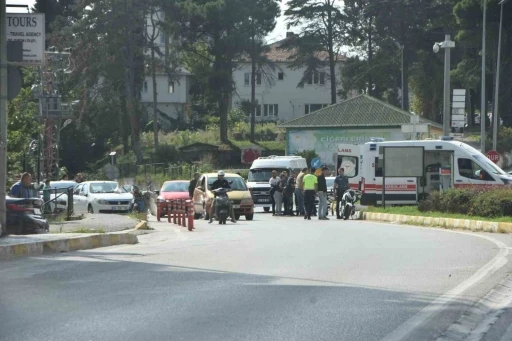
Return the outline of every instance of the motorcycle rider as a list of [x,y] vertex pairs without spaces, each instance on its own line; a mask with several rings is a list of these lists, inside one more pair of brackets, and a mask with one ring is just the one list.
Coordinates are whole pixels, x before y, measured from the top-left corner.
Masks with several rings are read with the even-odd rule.
[[343,194],[344,194],[346,190],[350,189],[349,181],[348,177],[344,174],[344,168],[340,167],[338,171],[339,175],[335,178],[334,183],[333,190],[336,194],[336,209],[337,219],[343,219],[340,215],[340,203],[342,200]]
[[[218,179],[214,181],[212,185],[211,186],[211,190],[213,191],[220,188],[231,189],[231,187],[228,181],[224,178],[225,174],[225,172],[221,170],[219,170],[217,176],[218,174]],[[210,216],[209,223],[213,223],[213,218],[216,208],[217,201],[215,197],[214,197],[210,210]],[[231,222],[236,223],[236,219],[235,219],[233,206],[232,205],[230,200],[230,208]]]
[[138,187],[137,186],[133,186],[132,189],[132,194],[134,198],[134,204],[136,203],[138,207],[139,212],[145,212],[146,210],[144,198],[142,193]]

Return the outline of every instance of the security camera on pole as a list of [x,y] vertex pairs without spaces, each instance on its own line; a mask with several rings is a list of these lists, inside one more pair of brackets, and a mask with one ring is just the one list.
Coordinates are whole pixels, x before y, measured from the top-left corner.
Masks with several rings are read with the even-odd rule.
[[445,35],[445,41],[440,43],[434,43],[433,49],[434,53],[438,53],[441,47],[445,49],[444,77],[444,89],[443,112],[443,136],[449,136],[450,132],[450,68],[450,49],[455,47],[455,42],[450,40],[450,35]]

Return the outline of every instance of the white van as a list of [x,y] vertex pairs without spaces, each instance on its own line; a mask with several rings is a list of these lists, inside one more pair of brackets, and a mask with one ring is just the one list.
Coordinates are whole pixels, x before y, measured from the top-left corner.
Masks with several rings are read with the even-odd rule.
[[269,193],[270,189],[269,181],[272,176],[271,172],[275,170],[279,173],[286,171],[289,175],[292,170],[299,171],[308,166],[305,158],[298,156],[269,156],[267,157],[260,157],[253,161],[249,171],[247,184],[251,191],[255,207],[264,207],[265,212],[269,212],[271,205],[271,201]]
[[[393,141],[387,142],[382,139],[360,145],[352,145],[342,144],[338,146],[338,167],[345,167],[345,174],[349,177],[350,187],[354,189],[360,189],[362,193],[361,204],[366,205],[382,205],[383,169],[383,147],[424,147],[423,177],[385,177],[385,203],[392,205],[414,205],[420,199],[434,190],[441,190],[453,187],[460,187],[508,185],[512,184],[512,176],[502,170],[479,151],[464,143],[454,140],[450,137],[444,137],[438,140],[404,141]],[[404,160],[400,160],[406,168],[411,159],[404,155]]]

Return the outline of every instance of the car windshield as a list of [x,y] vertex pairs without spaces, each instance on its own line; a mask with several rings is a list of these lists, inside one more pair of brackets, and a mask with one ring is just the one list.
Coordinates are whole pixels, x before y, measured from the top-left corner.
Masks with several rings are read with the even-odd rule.
[[188,192],[188,189],[189,183],[184,181],[182,182],[171,182],[165,183],[162,187],[161,192]]
[[249,172],[248,177],[248,181],[251,182],[269,182],[269,181],[272,176],[272,170],[276,170],[279,175],[282,171],[286,171],[288,173],[287,169],[283,168],[266,168],[264,169],[251,169]]
[[488,171],[494,174],[501,175],[507,175],[507,173],[505,172],[495,164],[482,154],[474,154],[473,157]]
[[117,182],[107,182],[103,183],[91,183],[90,188],[90,192],[93,193],[110,193],[121,192],[123,193],[127,191],[122,188],[123,187],[119,187]]
[[[231,190],[236,191],[244,191],[248,190],[248,189],[242,177],[226,177],[225,178],[230,184]],[[208,180],[208,186],[210,189],[213,183],[218,178],[214,177],[210,177]]]
[[74,188],[78,185],[77,184],[76,182],[62,182],[58,181],[60,182],[50,182],[51,193],[67,193],[68,188]]

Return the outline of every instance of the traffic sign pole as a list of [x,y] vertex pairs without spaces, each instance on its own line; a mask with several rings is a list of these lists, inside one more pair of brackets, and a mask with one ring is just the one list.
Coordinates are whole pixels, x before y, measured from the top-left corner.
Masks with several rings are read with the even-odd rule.
[[7,98],[8,93],[7,88],[7,74],[8,70],[7,63],[7,45],[6,18],[6,0],[0,0],[0,235],[7,233],[6,226],[6,203],[5,199],[6,195],[7,167]]

